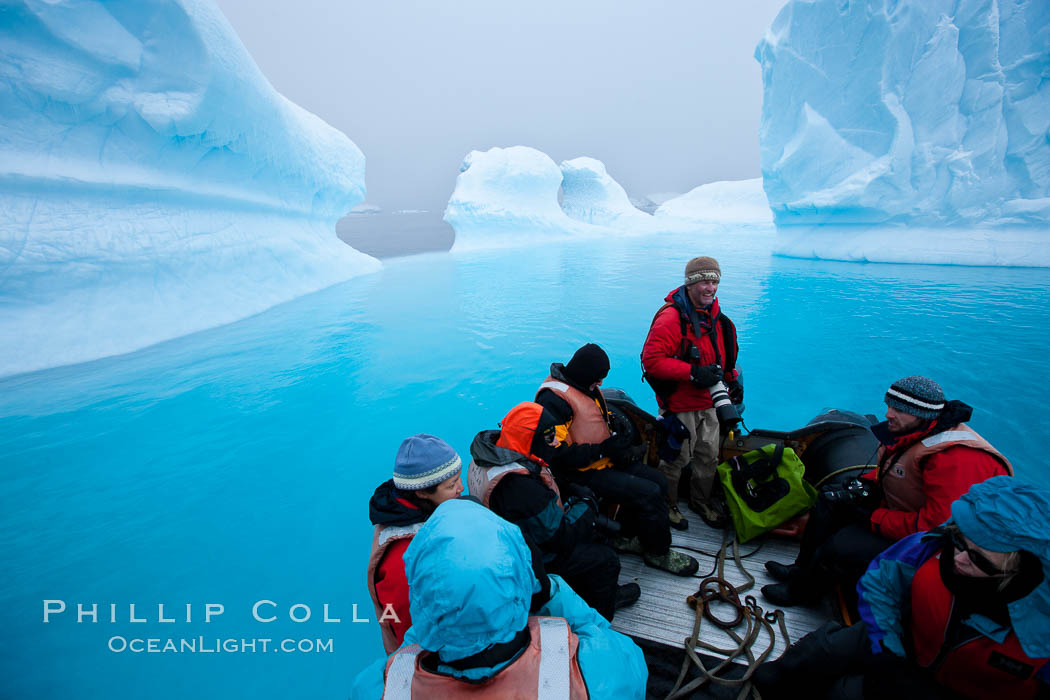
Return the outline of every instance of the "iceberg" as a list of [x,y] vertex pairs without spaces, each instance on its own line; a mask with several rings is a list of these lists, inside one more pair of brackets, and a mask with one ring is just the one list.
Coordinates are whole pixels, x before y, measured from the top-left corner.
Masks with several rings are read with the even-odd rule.
[[589,237],[624,236],[667,232],[698,231],[705,224],[769,224],[771,216],[760,180],[709,183],[663,203],[653,214],[640,210],[599,160],[587,156],[564,161],[558,167],[548,155],[530,147],[518,146],[470,152],[463,163],[443,218],[455,231],[454,251],[520,246],[538,242]]
[[682,195],[667,200],[656,209],[654,216],[661,218],[667,217],[693,221],[704,221],[730,223],[771,224],[773,220],[771,211],[763,187],[763,182],[760,177],[741,181],[721,181],[704,184]]
[[1046,236],[1050,231],[1050,40],[1050,4],[1010,0],[791,0],[781,11],[755,50],[762,67],[764,96],[759,137],[764,186],[781,239],[779,253],[863,260],[1050,266]]
[[5,6],[0,38],[5,59],[0,66],[0,308],[0,376],[132,351],[163,340],[230,322],[381,266],[378,261],[351,248],[336,238],[335,221],[364,198],[364,155],[345,135],[275,92],[218,9],[210,0],[160,0],[136,3],[22,1]]
[[605,166],[601,161],[587,156],[561,162],[560,168],[562,175],[562,209],[568,216],[586,223],[627,229],[641,227],[650,230],[653,226],[652,216],[636,208],[629,198],[624,188],[607,173]]
[[494,147],[486,151],[471,151],[463,160],[453,193],[445,209],[444,220],[455,229],[455,240],[452,250],[457,252],[482,248],[512,246],[543,240],[582,236],[597,236],[611,231],[607,227],[594,225],[569,217],[558,202],[563,175],[557,164],[544,152],[525,146],[514,146],[509,148]]

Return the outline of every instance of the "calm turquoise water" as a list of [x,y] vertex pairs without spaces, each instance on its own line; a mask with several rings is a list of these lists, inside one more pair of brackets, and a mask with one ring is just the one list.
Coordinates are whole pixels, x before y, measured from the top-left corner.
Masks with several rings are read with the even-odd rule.
[[[771,258],[769,232],[713,229],[671,239],[641,238],[460,256],[431,254],[389,261],[383,271],[289,303],[244,321],[117,358],[0,380],[1,550],[6,574],[0,582],[0,698],[346,697],[354,674],[382,651],[374,623],[352,623],[354,603],[359,617],[373,618],[364,578],[370,535],[366,503],[375,484],[387,477],[400,439],[419,431],[445,436],[465,458],[473,434],[496,423],[512,405],[531,396],[552,361],[564,361],[584,341],[600,342],[613,358],[609,385],[623,387],[650,411],[656,403],[639,378],[638,353],[653,314],[693,254],[715,254],[725,271],[719,299],[740,330],[750,428],[796,429],[827,406],[880,414],[885,387],[904,374],[926,374],[940,381],[949,395],[977,406],[972,425],[1011,457],[1021,477],[1050,485],[1043,461],[1050,425],[1043,403],[1048,377],[1045,348],[1050,317],[1050,270],[852,264]],[[331,653],[116,653],[107,649],[110,638],[196,638],[213,648],[215,638],[332,639]],[[99,622],[76,622],[76,604],[99,604]],[[43,600],[63,600],[68,610],[43,624]],[[314,616],[301,624],[287,620],[290,606],[309,605]],[[275,622],[256,622],[250,611],[258,600],[275,601],[259,613]],[[206,603],[225,605],[225,613],[204,624]],[[128,622],[129,603],[147,623]],[[159,603],[174,623],[157,622]],[[109,623],[110,603],[117,603],[118,623]],[[324,603],[338,623],[321,621]]]

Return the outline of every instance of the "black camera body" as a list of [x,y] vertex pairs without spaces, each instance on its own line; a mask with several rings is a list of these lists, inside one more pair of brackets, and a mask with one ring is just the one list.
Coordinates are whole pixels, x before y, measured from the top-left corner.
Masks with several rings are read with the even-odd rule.
[[575,505],[579,503],[583,503],[587,505],[591,514],[594,529],[610,537],[614,537],[619,535],[621,528],[621,523],[600,513],[596,502],[593,497],[584,495],[572,495],[564,501],[564,508],[567,513]]
[[832,502],[850,502],[863,503],[870,499],[873,493],[872,489],[868,483],[859,479],[853,478],[842,483],[825,487],[821,492],[821,497]]

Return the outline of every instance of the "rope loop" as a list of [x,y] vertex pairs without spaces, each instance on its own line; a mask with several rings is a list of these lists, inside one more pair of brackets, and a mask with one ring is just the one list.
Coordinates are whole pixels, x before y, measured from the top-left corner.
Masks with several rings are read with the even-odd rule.
[[[703,579],[695,593],[687,597],[687,603],[695,609],[692,634],[685,639],[685,656],[677,681],[668,698],[683,698],[709,682],[724,686],[739,688],[737,700],[743,700],[749,696],[760,700],[760,696],[750,679],[756,668],[767,660],[774,648],[776,637],[774,625],[778,626],[786,646],[790,645],[783,610],[764,611],[754,595],[746,595],[742,604],[740,595],[754,586],[755,579],[742,565],[739,555],[739,543],[725,532],[722,547],[716,559],[715,573]],[[701,640],[700,630],[703,617],[707,619],[730,636],[737,646],[733,648],[721,648]],[[734,561],[747,582],[737,587],[724,578],[723,567],[731,545]],[[746,664],[744,674],[736,678],[726,678],[719,675],[730,667],[737,658]],[[732,619],[721,619],[712,612],[712,603],[728,604],[735,611]],[[707,668],[699,653],[701,649],[725,657],[713,668]],[[768,639],[767,647],[756,655],[757,643],[763,631]],[[699,677],[685,683],[691,665],[699,670]],[[738,633],[737,628],[745,623],[743,633]]]

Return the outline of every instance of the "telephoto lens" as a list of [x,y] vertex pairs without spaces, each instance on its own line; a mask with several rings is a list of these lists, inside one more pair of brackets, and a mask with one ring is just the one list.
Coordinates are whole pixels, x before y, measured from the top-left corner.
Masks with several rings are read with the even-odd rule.
[[728,389],[723,381],[719,381],[709,387],[708,390],[720,424],[724,427],[731,428],[740,422],[741,418],[736,408],[732,402],[728,394]]

